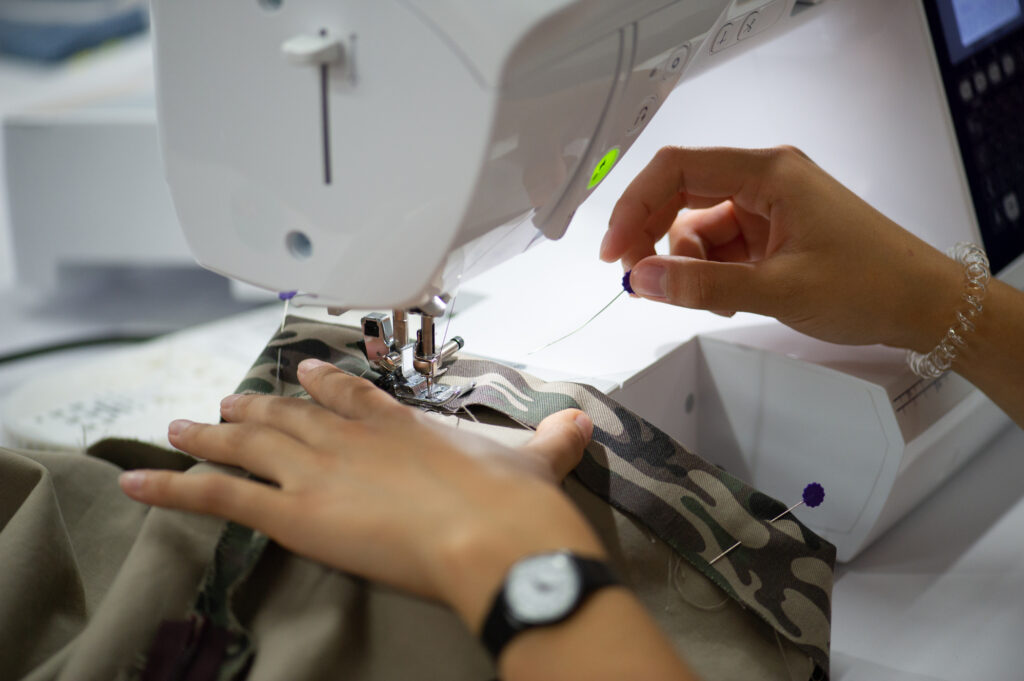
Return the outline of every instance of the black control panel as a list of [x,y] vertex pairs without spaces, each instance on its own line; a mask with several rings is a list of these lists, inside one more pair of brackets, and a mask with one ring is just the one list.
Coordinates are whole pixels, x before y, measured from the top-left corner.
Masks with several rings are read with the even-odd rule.
[[981,232],[982,239],[994,272],[998,272],[1024,253],[1024,0],[923,0]]

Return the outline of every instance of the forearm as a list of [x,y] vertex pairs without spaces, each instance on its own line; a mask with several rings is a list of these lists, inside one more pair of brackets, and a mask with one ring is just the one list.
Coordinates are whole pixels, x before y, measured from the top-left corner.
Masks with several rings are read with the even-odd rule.
[[984,307],[982,314],[975,320],[976,330],[966,338],[966,347],[961,349],[953,368],[985,393],[1013,419],[1018,426],[1024,428],[1024,294],[1003,282],[993,279],[983,303]]

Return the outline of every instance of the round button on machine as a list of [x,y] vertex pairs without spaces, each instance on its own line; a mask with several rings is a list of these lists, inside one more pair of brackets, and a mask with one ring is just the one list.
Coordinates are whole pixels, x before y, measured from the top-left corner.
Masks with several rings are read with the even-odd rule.
[[994,61],[989,64],[987,69],[989,81],[994,84],[999,84],[1002,79],[1002,72],[998,64]]
[[590,177],[587,187],[588,190],[596,187],[604,179],[614,166],[620,154],[620,149],[617,147],[611,147],[595,166]]
[[627,135],[633,135],[640,131],[647,123],[653,115],[657,106],[659,99],[656,95],[650,95],[644,99],[638,108],[633,118],[627,131]]
[[736,24],[730,22],[725,24],[720,28],[713,41],[710,48],[710,52],[714,53],[730,46],[736,42],[737,27]]
[[690,45],[684,45],[677,49],[669,56],[664,65],[664,73],[666,78],[672,77],[678,75],[686,64],[688,60],[690,52]]
[[959,86],[959,93],[962,101],[967,102],[973,98],[973,90],[970,81],[965,78],[960,81]]
[[973,80],[976,92],[980,94],[986,91],[988,84],[986,76],[982,71],[978,70],[973,74]]
[[756,32],[760,27],[760,16],[759,12],[755,11],[749,14],[744,20],[738,32],[737,40],[742,40]]
[[1007,77],[1012,77],[1016,70],[1016,63],[1012,55],[1007,53],[1002,56],[1001,62],[1003,71]]

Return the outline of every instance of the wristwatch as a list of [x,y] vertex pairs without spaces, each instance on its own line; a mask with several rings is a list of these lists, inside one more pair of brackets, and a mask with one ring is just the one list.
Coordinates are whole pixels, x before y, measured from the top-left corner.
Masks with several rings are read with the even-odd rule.
[[484,622],[481,639],[495,660],[502,650],[515,636],[531,628],[553,625],[563,621],[575,613],[591,594],[604,587],[620,584],[608,565],[601,561],[580,557],[565,550],[529,556],[520,560],[512,566]]

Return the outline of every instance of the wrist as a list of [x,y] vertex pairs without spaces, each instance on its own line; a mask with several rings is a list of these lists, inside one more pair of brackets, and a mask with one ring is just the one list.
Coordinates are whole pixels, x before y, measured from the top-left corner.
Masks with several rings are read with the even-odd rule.
[[501,587],[510,568],[518,561],[528,556],[551,551],[565,550],[592,558],[603,559],[607,554],[586,521],[558,489],[545,484],[524,494],[515,494],[492,513],[483,513],[449,532],[438,547],[438,581],[441,598],[455,611],[474,634],[479,634],[488,611]]
[[897,345],[919,353],[929,353],[941,341],[955,320],[955,313],[963,305],[963,268],[958,262],[935,250],[932,256],[914,275],[915,281],[914,294],[907,297],[908,304],[906,338]]
[[912,350],[907,354],[907,361],[914,373],[923,378],[934,378],[949,370],[977,328],[976,322],[982,314],[991,276],[988,260],[983,250],[974,244],[960,243],[950,250],[950,256],[962,270],[960,300],[954,308],[945,331],[937,343],[927,352]]

